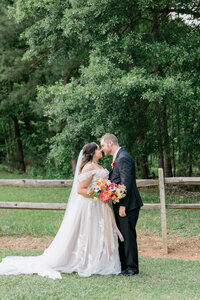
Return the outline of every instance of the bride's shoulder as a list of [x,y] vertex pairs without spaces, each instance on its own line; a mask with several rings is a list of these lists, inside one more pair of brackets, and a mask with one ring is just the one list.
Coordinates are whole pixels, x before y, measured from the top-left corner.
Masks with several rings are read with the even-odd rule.
[[77,180],[82,181],[83,181],[90,178],[92,176],[96,173],[96,171],[93,165],[89,163],[87,163],[83,168],[81,171],[81,173],[79,175],[79,179]]
[[94,169],[95,171],[94,165],[93,164],[89,162],[89,163],[86,164],[81,171],[81,173],[79,174],[81,174],[93,171]]

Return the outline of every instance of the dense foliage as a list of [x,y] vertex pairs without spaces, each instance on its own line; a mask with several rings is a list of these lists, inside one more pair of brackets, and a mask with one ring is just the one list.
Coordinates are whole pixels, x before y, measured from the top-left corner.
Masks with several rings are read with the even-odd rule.
[[4,0],[1,10],[0,37],[1,73],[0,77],[1,137],[1,159],[13,165],[12,161],[19,160],[19,167],[24,171],[27,164],[31,165],[31,171],[36,170],[47,176],[69,176],[71,172],[71,162],[74,162],[81,147],[89,141],[95,141],[106,132],[111,132],[119,136],[120,144],[135,157],[140,177],[149,178],[158,166],[164,168],[165,176],[190,176],[199,174],[200,156],[200,91],[199,87],[200,77],[199,71],[200,63],[200,17],[198,1],[155,0],[120,1],[114,0],[85,0],[58,1],[20,0],[12,1]]

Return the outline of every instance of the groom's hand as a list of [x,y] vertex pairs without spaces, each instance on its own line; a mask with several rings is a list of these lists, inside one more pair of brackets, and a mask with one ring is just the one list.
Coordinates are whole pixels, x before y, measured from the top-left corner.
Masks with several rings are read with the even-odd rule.
[[126,207],[124,206],[120,206],[119,211],[120,218],[121,217],[125,217],[126,215],[126,211],[125,213]]

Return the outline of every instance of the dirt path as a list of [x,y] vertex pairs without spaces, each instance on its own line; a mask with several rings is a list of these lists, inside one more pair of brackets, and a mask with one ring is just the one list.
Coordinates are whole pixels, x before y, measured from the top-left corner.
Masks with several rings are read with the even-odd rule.
[[[169,250],[169,254],[164,254],[162,248],[162,239],[159,237],[147,235],[138,235],[138,239],[139,255],[142,256],[153,257],[157,257],[176,258],[188,260],[200,260],[200,236],[187,238],[172,236],[168,239]],[[22,237],[2,236],[4,237],[0,237],[0,248],[13,249],[35,249],[42,250],[46,249],[51,242],[54,237],[46,236],[39,238],[34,237],[30,236]]]
[[169,251],[168,255],[163,253],[162,244],[162,238],[154,236],[144,236],[140,235],[142,236],[138,236],[138,241],[139,255],[143,256],[152,257],[157,257],[176,258],[188,260],[200,260],[200,236],[185,238],[178,236],[171,236],[168,240],[168,247]]

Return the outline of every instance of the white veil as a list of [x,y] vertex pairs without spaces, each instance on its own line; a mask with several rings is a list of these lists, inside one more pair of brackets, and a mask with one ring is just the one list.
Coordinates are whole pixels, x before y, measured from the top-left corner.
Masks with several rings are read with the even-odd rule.
[[73,224],[73,220],[76,216],[78,207],[77,206],[77,200],[79,195],[78,192],[78,178],[80,170],[80,167],[82,162],[83,150],[81,150],[79,154],[79,155],[76,167],[72,188],[68,201],[65,213],[62,222],[58,231],[55,237],[50,245],[44,252],[41,257],[45,259],[46,263],[55,261],[53,264],[51,263],[52,266],[57,265],[57,260],[56,262],[55,257],[58,257],[60,252],[65,248],[67,244],[66,241],[66,237],[70,234],[71,228]]
[[0,264],[0,275],[6,275],[29,274],[37,273],[41,276],[45,276],[54,279],[61,279],[61,275],[59,271],[62,270],[63,259],[63,255],[66,251],[70,241],[70,237],[72,233],[72,230],[77,213],[78,205],[78,197],[80,196],[77,191],[78,187],[78,178],[83,154],[83,150],[81,150],[78,159],[74,179],[72,189],[69,198],[66,210],[61,224],[59,229],[55,237],[49,247],[45,250],[43,254],[39,256],[11,256],[4,258]]
[[68,200],[67,207],[65,213],[64,218],[66,218],[70,209],[72,209],[75,199],[77,199],[78,193],[78,178],[80,171],[80,169],[82,161],[83,154],[83,150],[81,150],[79,154],[76,166],[74,178],[71,192]]

